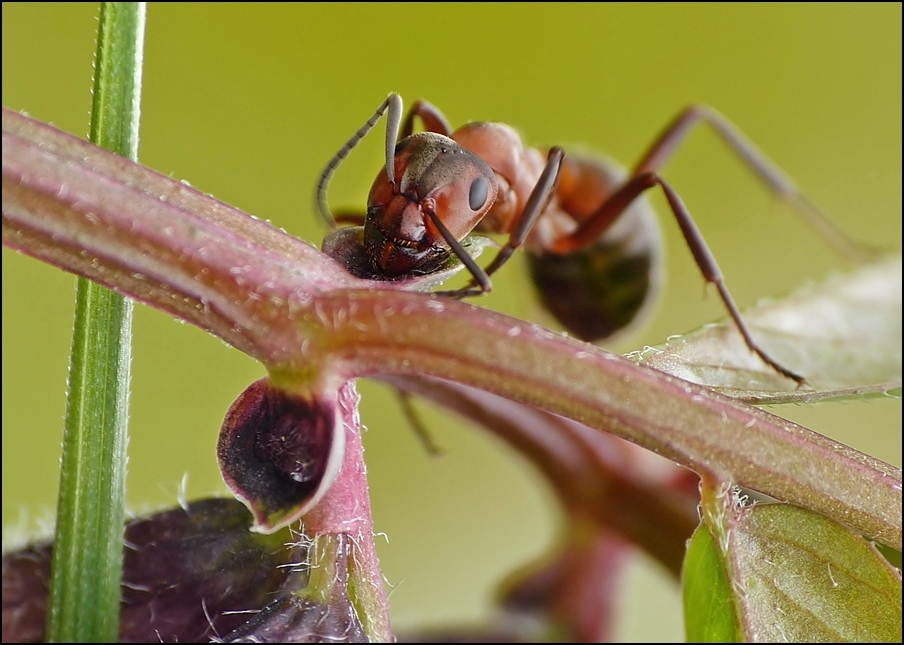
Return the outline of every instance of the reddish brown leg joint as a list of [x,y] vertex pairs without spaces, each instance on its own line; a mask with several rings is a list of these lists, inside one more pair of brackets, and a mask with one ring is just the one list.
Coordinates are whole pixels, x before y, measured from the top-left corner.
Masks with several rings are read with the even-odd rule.
[[554,246],[555,252],[566,253],[591,243],[642,193],[658,185],[663,190],[684,237],[705,280],[716,285],[720,296],[749,349],[777,372],[801,385],[805,378],[779,364],[757,345],[726,287],[720,270],[713,255],[683,202],[671,186],[655,172],[645,172],[630,179],[601,205],[599,209],[572,234],[557,241]]

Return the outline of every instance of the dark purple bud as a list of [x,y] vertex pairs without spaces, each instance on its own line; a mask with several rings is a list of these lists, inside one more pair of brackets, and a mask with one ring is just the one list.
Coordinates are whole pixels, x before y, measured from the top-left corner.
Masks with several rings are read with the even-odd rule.
[[222,642],[227,643],[368,643],[367,638],[355,612],[351,608],[351,603],[347,603],[346,611],[336,612],[334,606],[318,603],[310,599],[290,595],[271,602],[246,623],[226,636]]
[[48,543],[30,545],[22,549],[3,554],[2,563],[2,643],[39,643],[45,641],[46,613],[50,577],[52,549]]
[[272,386],[266,378],[254,383],[244,391],[228,411],[220,434],[217,453],[222,476],[233,493],[251,509],[255,519],[254,530],[269,533],[298,519],[318,502],[334,480],[341,465],[345,442],[345,437],[335,393],[321,393],[310,400]]
[[351,604],[347,599],[338,608],[334,602],[328,604],[295,595],[286,595],[275,600],[251,617],[246,623],[227,635],[222,642],[287,643],[369,643],[361,624]]
[[317,537],[310,546],[312,562],[307,586],[300,585],[290,593],[277,598],[240,627],[223,638],[224,642],[335,643],[369,642],[356,610],[349,597],[349,559],[350,537],[343,535],[324,536]]
[[[292,541],[288,531],[272,536],[263,536],[248,532],[253,519],[244,506],[233,499],[205,499],[126,524],[120,627],[120,641],[125,642],[208,642],[239,627],[277,595],[288,593],[287,589],[303,587],[308,575],[306,546]],[[3,558],[3,642],[40,642],[44,641],[52,545],[46,542],[5,554]]]

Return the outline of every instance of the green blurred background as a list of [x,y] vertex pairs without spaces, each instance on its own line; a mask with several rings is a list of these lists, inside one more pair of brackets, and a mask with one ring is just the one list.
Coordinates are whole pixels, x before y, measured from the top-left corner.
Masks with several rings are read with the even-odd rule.
[[[321,167],[392,89],[408,101],[425,97],[443,110],[454,126],[468,120],[498,120],[514,125],[532,145],[581,145],[631,165],[666,123],[689,102],[706,102],[727,115],[857,239],[898,250],[901,237],[901,5],[628,5],[522,4],[150,5],[148,15],[139,160],[317,244],[325,232],[312,209],[312,190]],[[482,617],[496,581],[554,540],[558,517],[552,498],[530,468],[494,440],[424,404],[418,406],[447,456],[430,459],[402,419],[393,396],[380,384],[359,383],[376,528],[389,537],[378,541],[397,628]],[[175,502],[186,473],[188,498],[225,492],[216,468],[214,447],[222,416],[241,389],[265,373],[255,362],[207,334],[140,305],[135,312],[128,502],[135,512]],[[50,521],[55,503],[74,292],[74,277],[3,249],[3,517],[6,538]],[[747,173],[709,132],[694,133],[663,172],[685,200],[713,250],[741,307],[778,294],[846,265]],[[3,4],[3,103],[81,137],[87,132],[97,8],[94,4]],[[659,196],[655,198],[666,238],[668,285],[649,324],[612,346],[623,353],[724,316],[718,297],[702,298],[703,282]],[[901,400],[775,408],[775,412],[901,466]],[[634,569],[618,636],[633,640],[682,639],[677,587],[656,566],[641,561]],[[339,171],[330,190],[332,206],[361,206],[380,164],[382,124]],[[554,326],[538,307],[519,256],[494,278],[496,290],[479,304]]]

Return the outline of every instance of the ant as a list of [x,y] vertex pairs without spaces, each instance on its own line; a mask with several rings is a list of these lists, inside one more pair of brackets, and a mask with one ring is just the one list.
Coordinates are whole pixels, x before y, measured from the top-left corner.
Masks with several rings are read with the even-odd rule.
[[[513,128],[500,123],[470,122],[454,131],[440,111],[428,102],[416,101],[404,119],[401,97],[392,92],[365,124],[345,144],[322,171],[315,195],[323,219],[335,230],[339,221],[363,225],[359,240],[373,277],[388,280],[431,274],[453,255],[470,271],[473,280],[464,289],[438,293],[458,298],[487,293],[492,289],[490,278],[522,244],[526,248],[534,281],[547,308],[576,336],[587,341],[603,339],[631,322],[658,287],[661,270],[661,241],[654,213],[636,201],[646,190],[659,186],[706,281],[714,285],[749,349],[778,373],[802,385],[804,378],[776,362],[757,344],[728,291],[720,269],[681,198],[657,172],[697,122],[707,122],[773,192],[793,205],[818,231],[845,254],[856,257],[864,254],[798,189],[796,185],[726,119],[712,108],[695,104],[685,109],[668,125],[629,174],[611,162],[587,156],[568,154],[556,145],[545,154],[525,146]],[[366,214],[346,213],[333,218],[326,200],[327,184],[340,163],[386,112],[385,164],[370,189]],[[509,234],[509,239],[484,270],[462,246],[466,237],[473,231]],[[413,134],[415,116],[421,119],[425,132]]]

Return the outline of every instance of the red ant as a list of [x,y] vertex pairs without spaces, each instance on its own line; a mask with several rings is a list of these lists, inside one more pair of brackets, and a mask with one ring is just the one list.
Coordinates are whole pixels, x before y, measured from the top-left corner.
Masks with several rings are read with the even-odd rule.
[[[402,99],[393,92],[327,165],[321,175],[316,196],[320,212],[333,229],[338,227],[325,199],[328,181],[339,164],[388,110],[384,166],[370,189],[366,214],[342,214],[337,220],[363,224],[362,247],[374,277],[391,280],[432,273],[454,253],[474,276],[468,287],[440,294],[461,298],[491,291],[490,275],[500,268],[520,245],[528,249],[531,271],[545,305],[572,333],[585,340],[599,340],[628,325],[657,286],[661,265],[661,242],[652,210],[632,206],[641,194],[658,185],[663,191],[705,281],[713,283],[748,347],[776,371],[800,384],[804,378],[776,362],[757,345],[727,289],[716,262],[682,200],[658,172],[694,124],[706,121],[777,195],[790,202],[835,245],[853,257],[860,251],[800,190],[724,117],[706,106],[689,106],[670,123],[629,175],[613,164],[585,156],[565,155],[561,147],[551,147],[546,155],[525,146],[513,128],[499,123],[471,122],[454,131],[439,110],[425,101],[416,102],[402,122]],[[461,245],[473,230],[509,234],[509,240],[484,270]],[[413,134],[414,118],[420,117],[426,132]]]

